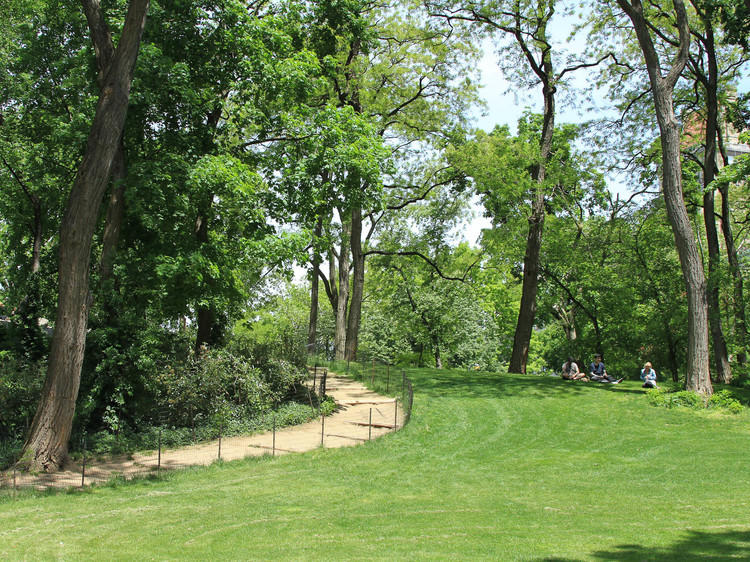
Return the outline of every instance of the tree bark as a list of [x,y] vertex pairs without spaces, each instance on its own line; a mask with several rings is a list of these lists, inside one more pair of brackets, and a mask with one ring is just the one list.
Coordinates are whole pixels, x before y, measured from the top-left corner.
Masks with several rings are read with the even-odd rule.
[[544,190],[543,186],[546,175],[546,164],[551,152],[555,113],[554,87],[548,82],[552,74],[551,60],[548,60],[543,89],[544,103],[544,116],[542,132],[540,140],[540,153],[539,162],[534,171],[534,178],[538,186],[533,195],[532,210],[529,220],[529,229],[527,237],[522,285],[522,295],[509,368],[509,373],[525,373],[530,343],[536,312],[536,300],[540,267],[539,263],[545,217]]
[[[727,183],[719,183],[719,190],[722,196],[721,211],[721,227],[726,248],[727,256],[733,281],[735,329],[735,336],[737,340],[739,349],[737,353],[737,362],[743,365],[747,362],[747,350],[750,343],[745,312],[745,304],[742,272],[740,267],[738,254],[731,225],[731,211],[729,199],[729,187]],[[729,159],[720,134],[718,134],[719,145],[724,165],[729,165]]]
[[706,100],[706,112],[705,145],[703,167],[703,179],[704,195],[703,199],[704,217],[709,258],[708,263],[709,268],[707,297],[710,332],[713,343],[713,351],[717,377],[720,382],[729,383],[731,379],[731,371],[726,343],[722,328],[719,287],[719,264],[721,259],[718,234],[716,224],[714,190],[709,188],[715,177],[717,169],[716,160],[717,155],[716,144],[718,125],[718,70],[712,24],[712,15],[713,9],[709,4],[696,8],[705,26],[705,35],[700,37],[708,64],[708,75],[702,69],[702,65],[698,63],[693,65],[695,74],[705,90]]
[[[335,313],[335,339],[334,343],[335,351],[335,358],[338,360],[346,360],[347,317],[349,298],[349,250],[351,227],[349,220],[342,220],[341,244],[338,259],[338,295]],[[341,213],[342,219],[344,219],[343,213]]]
[[113,160],[111,174],[111,182],[112,186],[107,211],[102,242],[102,251],[100,261],[100,273],[102,282],[112,278],[115,259],[119,242],[125,208],[125,195],[126,187],[125,178],[127,174],[127,169],[125,157],[125,149],[121,139],[117,152]]
[[726,247],[728,260],[733,281],[733,287],[735,326],[735,332],[739,349],[737,356],[738,363],[745,365],[747,361],[747,350],[750,343],[745,312],[745,303],[742,271],[740,266],[739,259],[731,227],[731,212],[729,202],[728,186],[724,185],[719,187],[722,195],[721,213],[722,217],[721,225]]
[[346,360],[356,361],[358,345],[358,337],[361,321],[361,313],[364,290],[365,274],[365,257],[362,250],[362,214],[361,207],[355,207],[352,211],[352,219],[350,241],[353,268],[351,297],[348,315],[346,342]]
[[[61,225],[60,235],[58,308],[47,373],[39,405],[23,450],[21,463],[32,470],[45,471],[56,471],[66,460],[84,353],[89,303],[89,279],[90,249],[100,207],[109,178],[111,164],[123,130],[128,105],[133,69],[136,61],[149,4],[149,0],[131,0],[121,38],[105,78],[88,139],[86,150],[71,191]],[[97,0],[83,0],[83,6],[98,5]]]
[[[110,171],[111,190],[102,241],[102,250],[99,266],[101,281],[107,281],[112,277],[113,267],[119,241],[125,206],[125,178],[127,173],[126,154],[122,135],[113,159]],[[98,2],[84,2],[83,6],[86,16],[96,57],[99,74],[97,80],[101,91],[104,87],[106,76],[115,53],[115,49],[112,39],[111,32],[102,14]]]
[[674,235],[685,283],[688,303],[688,338],[686,388],[708,396],[713,392],[709,369],[708,318],[705,274],[683,197],[680,152],[680,134],[679,125],[675,117],[672,98],[674,87],[687,61],[690,38],[686,11],[682,0],[674,0],[680,39],[679,51],[667,75],[662,77],[659,58],[651,38],[648,23],[645,18],[640,0],[631,1],[617,0],[632,22],[646,63],[660,132],[663,164],[662,177],[662,187],[668,216]]
[[307,352],[315,354],[317,351],[316,347],[317,335],[317,325],[319,306],[319,269],[321,262],[321,257],[316,248],[316,241],[322,236],[322,217],[319,217],[316,223],[313,236],[313,243],[312,268],[310,310],[308,331],[307,348]]

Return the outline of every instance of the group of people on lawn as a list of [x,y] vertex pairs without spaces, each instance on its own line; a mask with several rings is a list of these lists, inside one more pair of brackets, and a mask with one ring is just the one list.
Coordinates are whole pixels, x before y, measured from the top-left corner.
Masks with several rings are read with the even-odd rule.
[[[595,354],[594,359],[589,368],[588,374],[581,372],[572,357],[568,357],[567,361],[563,363],[561,375],[563,379],[569,380],[592,381],[611,384],[619,384],[624,378],[616,378],[608,374],[604,365],[601,354]],[[643,387],[648,388],[659,388],[656,384],[656,372],[654,371],[650,362],[646,362],[641,372],[640,378],[644,381]]]

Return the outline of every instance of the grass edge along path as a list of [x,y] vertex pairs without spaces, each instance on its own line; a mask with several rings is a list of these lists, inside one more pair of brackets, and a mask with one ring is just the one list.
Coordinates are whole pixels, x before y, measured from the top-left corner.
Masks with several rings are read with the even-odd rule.
[[164,480],[144,480],[117,487],[94,488],[78,494],[27,498],[0,503],[0,559],[144,559],[326,559],[661,560],[750,559],[750,476],[746,470],[750,439],[749,412],[733,416],[649,407],[639,383],[626,381],[618,385],[575,384],[553,378],[426,370],[409,370],[415,389],[415,408],[405,429],[355,447],[225,463],[177,473]]
[[[89,459],[83,469],[81,461],[67,463],[65,469],[51,474],[20,474],[14,476],[21,487],[64,489],[104,483],[113,478],[126,479],[159,475],[163,471],[210,465],[218,460],[229,461],[269,454],[273,456],[310,451],[318,447],[329,448],[352,446],[381,436],[402,427],[404,423],[403,411],[392,397],[383,396],[368,389],[360,382],[329,372],[327,393],[336,403],[336,410],[323,418],[319,417],[308,422],[278,429],[205,441],[187,446],[151,451]],[[0,474],[0,492],[12,493],[14,475],[11,470]]]

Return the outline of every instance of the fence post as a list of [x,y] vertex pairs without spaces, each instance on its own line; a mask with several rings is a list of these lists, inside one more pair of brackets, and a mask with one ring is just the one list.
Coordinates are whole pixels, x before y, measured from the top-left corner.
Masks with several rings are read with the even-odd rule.
[[372,408],[370,408],[369,413],[369,417],[368,436],[368,440],[371,440],[372,428]]
[[161,449],[162,443],[162,429],[163,428],[159,427],[158,440],[158,448],[157,469],[157,476],[161,475],[160,474]]
[[17,491],[17,480],[16,476],[17,472],[16,463],[14,463],[13,468],[13,496],[14,500],[16,499]]
[[84,487],[85,483],[85,479],[86,457],[86,437],[85,432],[82,439],[82,450],[83,448],[82,466],[81,487]]
[[325,446],[324,445],[324,433],[325,419],[325,415],[321,410],[321,447]]
[[220,423],[219,425],[219,429],[218,450],[218,458],[220,461],[221,457],[221,452],[222,434],[223,430],[222,423]]
[[274,413],[273,420],[273,427],[272,448],[272,456],[276,457],[275,456],[275,452],[276,434],[276,417]]

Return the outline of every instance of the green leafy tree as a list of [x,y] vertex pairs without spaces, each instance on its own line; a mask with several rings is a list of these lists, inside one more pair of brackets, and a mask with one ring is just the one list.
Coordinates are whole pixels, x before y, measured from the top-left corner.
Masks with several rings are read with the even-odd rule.
[[107,185],[111,165],[124,125],[133,73],[149,1],[134,0],[130,5],[123,32],[108,71],[88,138],[86,151],[77,172],[60,228],[59,295],[57,315],[50,353],[48,371],[40,403],[24,447],[23,462],[35,470],[53,471],[60,467],[65,460],[79,386],[88,317],[88,299],[90,250],[99,207]]

